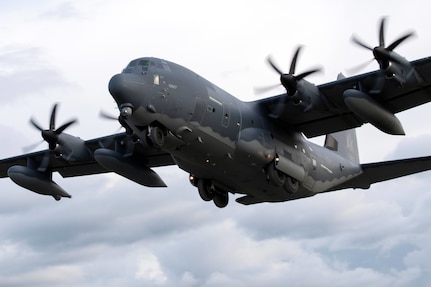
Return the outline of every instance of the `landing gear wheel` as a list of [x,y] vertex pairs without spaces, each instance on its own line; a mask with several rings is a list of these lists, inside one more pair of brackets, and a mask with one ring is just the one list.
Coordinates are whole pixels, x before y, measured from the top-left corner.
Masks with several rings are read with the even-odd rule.
[[160,127],[154,126],[156,127],[152,127],[150,132],[149,134],[149,138],[154,147],[159,148],[161,148],[164,144],[165,137],[164,132],[164,130]]
[[197,185],[199,194],[203,201],[210,201],[214,199],[215,194],[213,189],[211,188],[210,183],[208,180],[204,179],[200,178],[202,179],[198,179],[198,183]]
[[293,194],[297,192],[299,187],[299,181],[294,178],[287,176],[284,187],[286,191],[290,194]]
[[228,205],[229,199],[228,192],[222,191],[224,192],[219,192],[215,193],[213,201],[216,206],[220,208],[223,208],[227,206]]
[[275,164],[274,163],[270,163],[267,170],[267,174],[269,179],[272,184],[278,187],[282,187],[286,180],[286,175],[275,168]]

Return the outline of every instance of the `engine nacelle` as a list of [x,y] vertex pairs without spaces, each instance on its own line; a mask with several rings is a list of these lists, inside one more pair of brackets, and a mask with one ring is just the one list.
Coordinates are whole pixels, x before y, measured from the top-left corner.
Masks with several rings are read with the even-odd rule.
[[377,128],[386,133],[396,135],[404,135],[405,133],[401,123],[395,115],[387,110],[381,106],[374,100],[369,96],[363,92],[358,90],[352,89],[347,89],[343,94],[345,103],[350,110],[355,114],[365,121],[369,122]]
[[298,81],[298,90],[296,94],[292,98],[294,105],[302,105],[305,113],[311,110],[324,110],[327,108],[324,104],[319,90],[314,84],[309,82],[305,80]]
[[392,51],[390,55],[391,55],[390,59],[385,66],[381,66],[381,70],[385,73],[386,78],[390,79],[394,79],[400,83],[400,85],[404,85],[413,80],[414,82],[416,73],[410,62],[400,55]]
[[135,182],[142,185],[150,187],[166,187],[166,185],[159,175],[150,168],[134,160],[129,157],[126,157],[122,154],[112,150],[104,148],[99,148],[94,153],[94,157],[97,162],[103,167],[109,171],[114,172]]
[[55,150],[56,153],[61,155],[64,159],[70,162],[79,161],[86,161],[92,159],[91,154],[86,146],[85,141],[79,138],[65,133],[61,133],[58,137],[58,145]]
[[66,197],[71,198],[71,195],[65,191],[57,184],[45,173],[42,173],[28,167],[16,165],[9,168],[7,173],[11,180],[18,185],[24,188],[32,191],[39,194],[45,195],[49,195],[53,196],[57,201],[62,197]]

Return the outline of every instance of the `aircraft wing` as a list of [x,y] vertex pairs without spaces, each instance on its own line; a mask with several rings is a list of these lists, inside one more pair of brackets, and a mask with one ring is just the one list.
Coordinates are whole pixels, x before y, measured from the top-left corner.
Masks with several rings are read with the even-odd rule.
[[431,155],[426,157],[410,158],[406,159],[374,163],[364,164],[361,165],[363,172],[358,176],[342,184],[335,187],[329,191],[339,190],[349,188],[357,188],[368,189],[371,184],[401,177],[421,172],[426,171],[431,169]]
[[[344,101],[343,94],[347,89],[356,89],[359,87],[365,87],[369,90],[372,97],[387,110],[394,114],[417,106],[425,103],[431,101],[431,57],[427,57],[410,63],[414,69],[418,80],[420,84],[408,84],[401,86],[396,80],[386,79],[380,70],[348,78],[341,79],[336,81],[318,86],[317,87],[327,108],[325,110],[321,110],[311,108],[309,111],[304,111],[304,107],[292,105],[285,94],[260,100],[255,102],[262,110],[271,111],[281,111],[274,120],[285,126],[291,127],[303,133],[309,138],[358,127],[366,122],[351,111],[346,105]],[[380,89],[376,86],[381,86],[384,85],[377,94],[373,94],[373,89]],[[281,109],[279,105],[283,105]]]
[[[96,150],[102,149],[116,151],[121,143],[122,144],[130,147],[124,147],[125,153],[128,153],[127,159],[127,163],[131,163],[135,164],[140,172],[146,172],[147,176],[153,176],[154,172],[150,168],[154,167],[171,165],[175,164],[170,154],[151,147],[145,147],[140,144],[133,144],[125,133],[117,134],[85,141],[83,143],[88,152],[88,157],[82,160],[68,160],[63,157],[56,156],[55,153],[48,150],[25,154],[1,160],[0,161],[0,178],[8,177],[8,171],[11,166],[28,166],[30,162],[35,166],[34,169],[44,165],[43,169],[52,172],[56,172],[60,173],[62,177],[70,177],[87,175],[104,173],[113,171],[100,165],[95,159],[94,155]],[[138,183],[149,186],[155,186],[153,177]],[[49,160],[45,159],[48,155]]]

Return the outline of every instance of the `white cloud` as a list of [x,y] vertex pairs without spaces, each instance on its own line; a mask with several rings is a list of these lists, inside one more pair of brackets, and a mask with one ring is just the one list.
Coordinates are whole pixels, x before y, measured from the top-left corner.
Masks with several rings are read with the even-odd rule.
[[141,279],[150,281],[160,285],[167,281],[166,277],[163,273],[159,262],[156,256],[152,254],[143,254],[139,260],[137,265],[137,270],[135,275],[137,279]]

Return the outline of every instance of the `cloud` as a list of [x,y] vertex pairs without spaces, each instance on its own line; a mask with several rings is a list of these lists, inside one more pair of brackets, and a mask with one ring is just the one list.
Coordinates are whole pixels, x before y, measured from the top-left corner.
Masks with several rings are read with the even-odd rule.
[[431,140],[431,134],[421,134],[423,135],[412,136],[406,137],[402,139],[391,154],[387,155],[388,158],[394,158],[395,156],[399,158],[416,157],[420,157],[429,155],[431,150],[429,147],[429,143]]
[[26,97],[33,96],[43,97],[48,91],[63,88],[73,89],[73,85],[65,80],[60,71],[50,66],[44,59],[43,49],[35,47],[10,46],[0,48],[0,85],[2,88],[2,92],[0,95],[0,99],[9,103]]
[[159,262],[157,258],[152,254],[143,254],[141,258],[138,263],[138,269],[135,275],[137,279],[141,279],[149,281],[156,284],[160,285],[167,281],[166,277],[163,273]]

